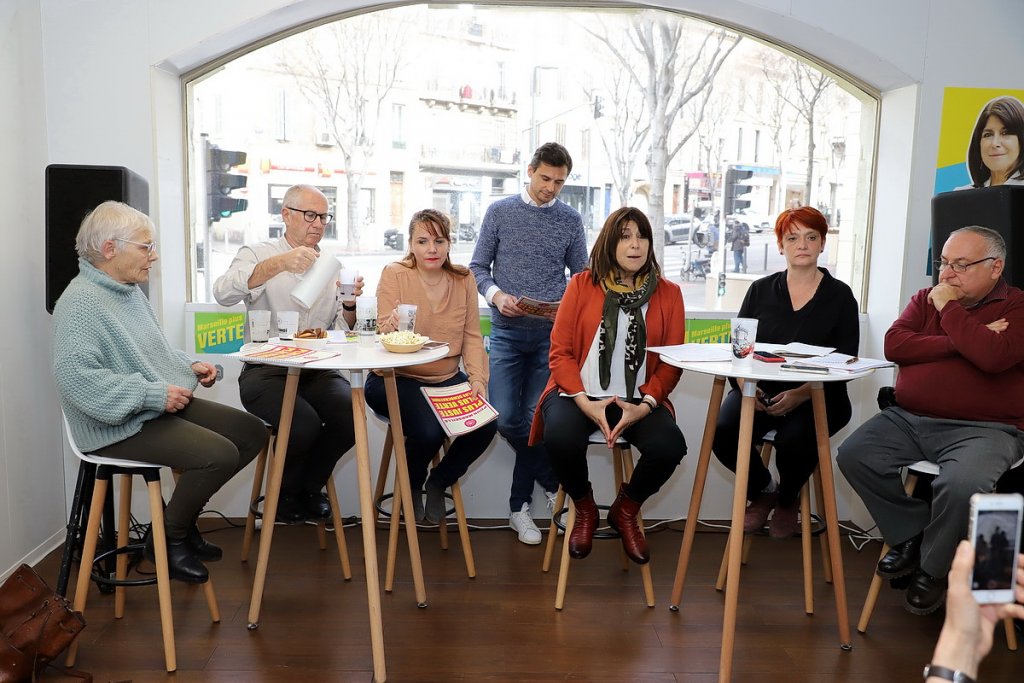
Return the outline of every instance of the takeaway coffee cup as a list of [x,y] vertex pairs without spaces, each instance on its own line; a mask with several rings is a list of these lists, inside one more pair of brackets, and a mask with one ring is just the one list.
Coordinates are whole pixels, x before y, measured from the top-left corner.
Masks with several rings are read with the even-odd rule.
[[292,340],[297,330],[299,315],[298,311],[279,311],[277,314],[277,330],[279,339],[286,340]]
[[271,313],[267,310],[249,310],[247,314],[249,335],[250,342],[263,343],[269,341],[270,331]]
[[732,318],[731,323],[731,346],[734,365],[745,367],[752,365],[758,321],[754,319],[744,318]]
[[356,298],[356,330],[358,333],[360,346],[371,346],[376,342],[377,322],[377,300],[376,296],[361,296]]
[[358,271],[354,270],[342,269],[339,276],[341,301],[355,301],[355,296],[356,280],[358,276]]
[[400,304],[398,307],[398,331],[414,331],[417,311],[417,305],[413,304]]
[[334,281],[338,274],[341,264],[335,256],[321,252],[315,262],[305,273],[300,275],[300,283],[292,290],[291,299],[306,309],[310,309],[317,299],[323,292],[326,286]]

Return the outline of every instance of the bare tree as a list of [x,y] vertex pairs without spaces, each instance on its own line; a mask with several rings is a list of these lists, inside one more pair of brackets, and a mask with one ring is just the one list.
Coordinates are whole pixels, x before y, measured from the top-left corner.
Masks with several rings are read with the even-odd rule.
[[804,198],[805,204],[810,205],[813,180],[816,127],[818,108],[835,83],[827,74],[794,58],[780,57],[774,60],[765,60],[762,67],[766,79],[778,95],[779,99],[784,102],[796,112],[798,118],[806,124],[806,174]]
[[292,76],[301,94],[311,105],[331,136],[343,160],[346,178],[346,231],[349,249],[359,248],[363,220],[358,211],[363,178],[375,153],[376,135],[384,104],[395,84],[404,61],[405,23],[401,14],[377,12],[345,19],[312,29],[282,43],[278,61],[279,67]]
[[594,89],[583,88],[585,95],[593,102],[600,97],[603,105],[609,105],[610,113],[604,109],[607,122],[605,126],[597,126],[601,141],[609,162],[613,185],[618,195],[620,207],[627,204],[632,191],[635,166],[650,131],[649,118],[646,114],[645,101],[635,82],[621,65],[612,65],[605,89],[600,92]]
[[[655,250],[659,256],[663,255],[664,232],[656,227],[664,224],[664,197],[668,166],[682,147],[694,134],[712,92],[715,78],[725,61],[741,40],[740,36],[721,30],[705,30],[695,22],[658,11],[644,11],[631,16],[627,31],[601,24],[600,29],[588,31],[613,55],[643,94],[649,118],[649,151],[646,163],[650,185],[649,204],[649,218],[654,226]],[[687,111],[694,113],[692,118],[683,118]]]

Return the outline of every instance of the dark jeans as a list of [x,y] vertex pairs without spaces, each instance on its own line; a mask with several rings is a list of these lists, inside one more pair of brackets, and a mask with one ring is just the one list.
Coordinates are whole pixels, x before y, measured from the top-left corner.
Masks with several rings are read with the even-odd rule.
[[497,429],[513,448],[516,455],[510,494],[510,508],[512,512],[520,511],[523,505],[531,502],[535,481],[547,491],[552,493],[558,489],[558,481],[551,467],[544,445],[529,446],[528,442],[535,409],[550,375],[548,364],[550,340],[550,327],[528,328],[494,326],[491,331],[489,352],[490,372],[488,395],[490,401],[498,412]]
[[[818,455],[812,403],[809,399],[784,417],[774,417],[762,411],[755,411],[751,444],[747,500],[753,500],[770,482],[773,476],[761,460],[758,445],[768,431],[777,430],[774,442],[776,468],[780,478],[779,494],[780,502],[789,505],[797,500],[801,489],[818,464]],[[734,388],[726,397],[719,413],[713,445],[714,456],[735,473],[738,444],[742,393]],[[848,423],[851,415],[849,401],[831,401],[826,406],[829,435],[834,434]]]
[[[587,461],[588,438],[598,428],[576,405],[573,399],[551,392],[541,406],[544,418],[544,440],[554,470],[566,493],[576,501],[586,495],[590,488],[589,472]],[[626,494],[634,500],[641,503],[658,491],[669,478],[686,453],[685,440],[672,414],[663,406],[659,406],[653,413],[625,430],[622,436],[641,453],[630,481],[625,487]],[[606,410],[606,417],[610,425],[615,425],[621,417],[623,411],[612,403]]]
[[[424,386],[451,386],[467,381],[467,376],[461,372],[449,379],[435,384],[429,384],[407,377],[397,376],[396,380],[410,481],[410,489],[420,492],[426,479],[429,464],[442,445],[445,437],[444,431],[420,390]],[[497,424],[494,421],[456,438],[432,474],[446,488],[458,481],[492,441],[497,431]],[[376,374],[369,373],[365,385],[366,402],[375,412],[389,417],[384,378]]]
[[[323,488],[339,460],[355,444],[350,384],[335,370],[302,370],[300,374],[281,490],[281,494],[317,493]],[[240,401],[247,410],[275,427],[279,427],[287,368],[265,365],[247,364],[239,377]]]
[[254,415],[211,401],[194,397],[185,409],[176,413],[167,413],[144,423],[140,432],[117,443],[95,450],[95,455],[164,465],[181,471],[181,476],[166,507],[165,523],[168,539],[182,539],[211,496],[254,458],[267,443],[267,431],[262,422]]

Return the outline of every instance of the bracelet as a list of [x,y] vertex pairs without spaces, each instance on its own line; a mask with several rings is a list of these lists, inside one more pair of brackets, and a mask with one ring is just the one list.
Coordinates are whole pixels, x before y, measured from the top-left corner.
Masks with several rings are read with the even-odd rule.
[[958,670],[953,670],[946,667],[930,664],[924,666],[923,676],[926,681],[929,677],[934,677],[950,681],[954,683],[976,683],[975,679]]
[[652,395],[646,395],[642,398],[641,402],[647,404],[649,407],[652,414],[656,410],[658,406],[658,402]]
[[342,307],[344,311],[354,312],[356,310],[356,306],[354,303],[350,305],[343,302]]

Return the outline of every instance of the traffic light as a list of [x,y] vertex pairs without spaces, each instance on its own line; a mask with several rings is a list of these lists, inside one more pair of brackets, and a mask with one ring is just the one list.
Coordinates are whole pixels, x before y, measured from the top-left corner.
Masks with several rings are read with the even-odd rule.
[[603,106],[602,97],[595,95],[593,102],[593,119],[600,119],[603,115]]
[[224,150],[206,141],[207,201],[208,222],[213,223],[247,209],[247,200],[230,196],[232,192],[246,187],[248,177],[228,172],[246,163],[247,153],[240,151]]
[[726,172],[725,185],[724,208],[726,216],[733,215],[740,209],[748,208],[752,201],[746,197],[752,190],[751,186],[743,182],[751,178],[753,174],[753,170],[743,170],[733,167],[729,167]]

